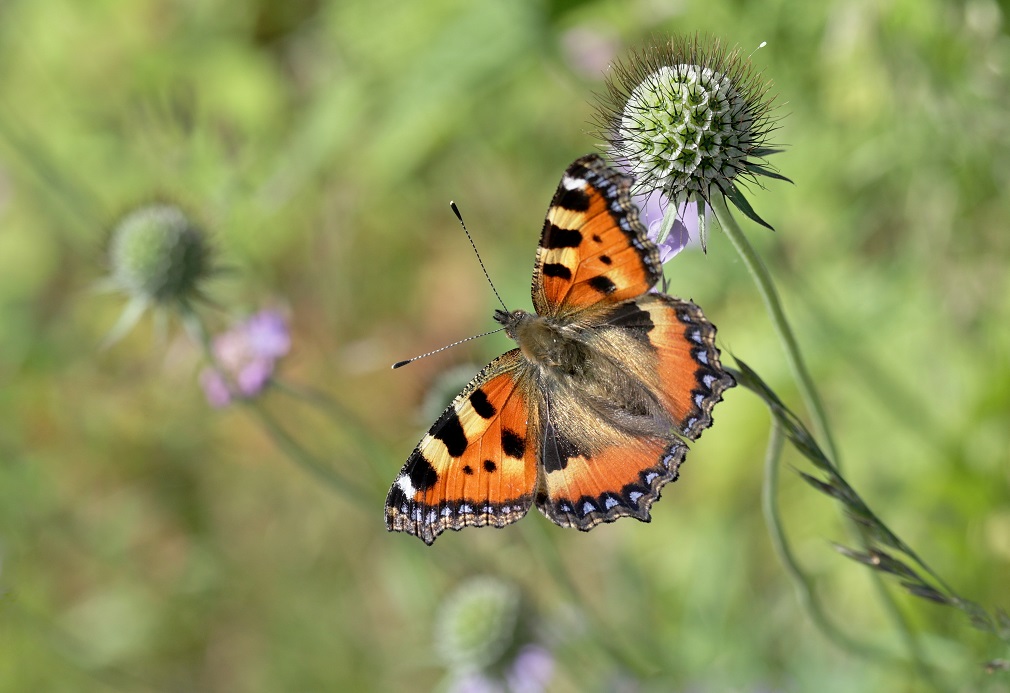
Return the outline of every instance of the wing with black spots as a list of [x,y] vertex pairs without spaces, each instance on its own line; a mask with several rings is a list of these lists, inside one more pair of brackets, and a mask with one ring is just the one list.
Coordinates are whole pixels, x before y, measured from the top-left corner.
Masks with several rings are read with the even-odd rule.
[[599,304],[616,303],[646,293],[661,277],[661,265],[658,251],[638,217],[638,211],[630,197],[631,178],[607,166],[602,158],[594,154],[582,157],[571,164],[564,174],[548,210],[537,253],[532,290],[534,307],[539,315],[568,315]]
[[531,505],[537,477],[536,459],[537,445],[528,443],[532,435],[536,441],[537,408],[519,350],[515,349],[499,357],[486,366],[451,403],[415,448],[392,485],[386,500],[386,529],[414,534],[430,546],[445,529],[459,530],[467,526],[505,526],[524,516]]
[[564,403],[546,400],[541,449],[542,469],[535,500],[537,508],[557,525],[587,531],[602,523],[612,522],[622,517],[632,517],[648,523],[652,503],[659,498],[662,486],[678,478],[679,469],[688,448],[676,435],[626,435],[614,429],[608,437],[606,444],[587,445],[584,438],[563,423],[564,417],[557,417],[551,412]]

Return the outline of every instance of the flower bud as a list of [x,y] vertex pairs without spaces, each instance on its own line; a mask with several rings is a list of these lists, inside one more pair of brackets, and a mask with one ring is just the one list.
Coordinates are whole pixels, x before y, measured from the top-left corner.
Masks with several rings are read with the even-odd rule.
[[185,302],[199,294],[199,285],[211,271],[210,250],[204,234],[177,206],[165,204],[155,204],[136,209],[123,217],[114,230],[110,246],[111,279],[118,288],[135,298],[155,303]]
[[443,604],[436,626],[436,642],[439,652],[450,668],[459,671],[470,671],[487,669],[499,662],[509,649],[515,638],[520,602],[519,591],[514,585],[494,577],[477,577],[469,580],[455,589]]

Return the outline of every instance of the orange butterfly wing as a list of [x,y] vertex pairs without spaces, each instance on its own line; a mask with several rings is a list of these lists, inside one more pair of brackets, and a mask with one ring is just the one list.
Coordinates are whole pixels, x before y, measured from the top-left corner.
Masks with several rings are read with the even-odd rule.
[[531,505],[537,476],[535,435],[536,407],[522,387],[524,363],[516,349],[489,363],[453,401],[421,440],[399,473],[386,498],[386,524],[389,531],[403,531],[417,536],[430,546],[445,529],[459,530],[466,526],[505,526],[524,516]]
[[678,478],[678,469],[687,451],[686,445],[674,436],[629,436],[613,430],[610,444],[600,449],[590,450],[550,421],[548,416],[542,451],[541,479],[535,499],[538,509],[556,524],[587,531],[604,522],[612,522],[621,517],[630,516],[646,522],[650,520],[649,507],[660,495],[661,487]]
[[630,197],[631,179],[606,166],[602,158],[592,153],[577,160],[567,169],[549,207],[537,253],[533,279],[533,305],[539,315],[563,315],[603,303],[615,303],[646,293],[661,277],[661,264],[655,244],[649,241]]
[[643,346],[643,357],[626,359],[623,363],[629,372],[656,394],[674,423],[676,432],[687,439],[696,440],[712,422],[711,412],[725,390],[735,385],[734,378],[721,367],[719,350],[715,345],[716,329],[694,303],[658,293],[650,293],[616,307],[604,318],[604,323],[595,335],[598,347],[619,355],[629,353],[628,338]]
[[[592,451],[579,442],[580,434],[552,421],[550,400],[544,408],[546,419],[541,461],[542,475],[535,501],[538,509],[558,525],[586,530],[627,515],[648,522],[650,505],[659,498],[662,486],[678,478],[679,468],[688,449],[681,437],[694,440],[712,423],[711,412],[725,390],[735,384],[733,377],[722,369],[715,343],[715,327],[705,319],[697,305],[661,294],[646,294],[613,307],[594,331],[591,342],[598,353],[619,361],[629,377],[641,385],[664,411],[672,432],[630,435],[615,428],[604,436],[608,444]],[[603,416],[595,423],[597,427],[610,426]]]
[[[688,448],[681,438],[696,439],[711,423],[711,411],[725,390],[736,383],[721,367],[714,329],[695,304],[649,291],[661,277],[661,265],[655,244],[649,237],[630,198],[631,179],[606,166],[601,158],[591,154],[574,162],[566,171],[549,208],[538,250],[533,282],[533,300],[538,313],[578,324],[585,334],[582,338],[596,356],[620,366],[620,379],[660,410],[629,411],[614,390],[615,411],[592,404],[588,392],[555,402],[553,409],[593,407],[603,415],[593,417],[561,415],[555,422],[550,394],[545,392],[542,420],[541,476],[535,501],[539,509],[556,524],[585,530],[627,515],[648,522],[650,505],[660,496],[662,486],[675,479]],[[590,426],[594,444],[585,443]]]

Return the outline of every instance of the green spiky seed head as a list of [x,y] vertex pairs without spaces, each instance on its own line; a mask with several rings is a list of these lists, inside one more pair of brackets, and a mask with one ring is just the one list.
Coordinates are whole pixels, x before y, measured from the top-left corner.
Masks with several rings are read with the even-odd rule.
[[121,219],[113,232],[110,247],[111,279],[121,290],[134,297],[157,303],[186,302],[199,294],[199,285],[211,271],[210,249],[204,234],[177,206],[157,203],[134,210]]
[[662,191],[669,202],[679,207],[689,202],[709,203],[713,195],[722,194],[752,218],[766,225],[751,209],[736,185],[741,181],[756,181],[759,176],[787,180],[766,166],[765,157],[778,151],[766,145],[775,124],[770,116],[772,101],[767,95],[768,84],[760,81],[738,49],[726,52],[718,41],[694,36],[649,46],[616,65],[608,78],[609,94],[598,99],[597,116],[601,136],[611,154],[634,175],[638,192]]
[[684,199],[674,201],[682,204],[692,192],[707,191],[720,177],[730,179],[742,168],[748,143],[753,137],[753,119],[741,95],[725,75],[697,65],[678,64],[662,67],[650,75],[632,91],[623,112],[619,134],[627,149],[625,154],[633,164],[632,174],[637,178],[663,181],[666,190],[678,192]]

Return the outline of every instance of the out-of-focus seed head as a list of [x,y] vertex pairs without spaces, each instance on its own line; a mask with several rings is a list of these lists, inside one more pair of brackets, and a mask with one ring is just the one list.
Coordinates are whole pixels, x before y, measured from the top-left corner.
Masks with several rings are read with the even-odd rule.
[[439,653],[451,669],[467,671],[485,670],[499,662],[514,642],[520,605],[520,595],[517,587],[511,583],[495,577],[474,577],[462,584],[447,596],[442,606],[436,626],[436,643]]
[[153,204],[135,209],[122,218],[113,231],[109,252],[112,282],[118,288],[132,297],[152,303],[166,304],[174,302],[186,304],[199,295],[201,284],[212,271],[210,247],[203,231],[192,222],[178,207],[168,204]]

